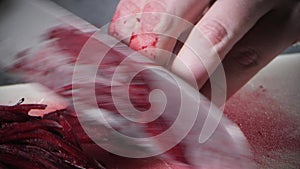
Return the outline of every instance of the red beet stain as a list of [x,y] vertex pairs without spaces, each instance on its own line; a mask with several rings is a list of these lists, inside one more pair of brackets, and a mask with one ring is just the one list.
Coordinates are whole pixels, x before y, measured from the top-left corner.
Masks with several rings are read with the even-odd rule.
[[131,37],[130,40],[129,46],[133,49],[138,51],[141,50],[148,48],[155,48],[157,44],[158,40],[158,38],[155,34],[151,33],[152,34],[148,33],[136,34],[133,32]]
[[[267,89],[262,86],[260,86],[254,91],[239,92],[230,99],[226,105],[225,110],[225,114],[236,123],[237,123],[248,140],[251,146],[255,156],[255,158],[261,159],[262,156],[269,157],[271,153],[278,152],[300,152],[300,139],[299,128],[300,120],[298,115],[294,117],[286,112],[278,103],[278,102],[271,98]],[[279,156],[274,154],[273,153],[274,157]]]

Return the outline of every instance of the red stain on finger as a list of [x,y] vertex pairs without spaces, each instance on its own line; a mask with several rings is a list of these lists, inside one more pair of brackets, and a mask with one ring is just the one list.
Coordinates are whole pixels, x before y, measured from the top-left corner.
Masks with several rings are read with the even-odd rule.
[[137,34],[133,33],[130,39],[130,47],[133,49],[138,51],[141,50],[148,48],[155,48],[158,41],[158,37],[154,34]]

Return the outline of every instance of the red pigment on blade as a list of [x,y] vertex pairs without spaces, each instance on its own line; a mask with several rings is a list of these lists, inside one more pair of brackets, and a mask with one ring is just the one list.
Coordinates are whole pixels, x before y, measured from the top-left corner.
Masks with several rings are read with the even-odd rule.
[[67,52],[73,56],[76,57],[78,56],[83,46],[87,41],[89,39],[93,32],[84,34],[78,30],[76,29],[56,28],[55,28],[47,34],[47,38],[50,39],[56,39],[55,44],[56,42],[58,47],[59,46],[61,50]]
[[[71,57],[76,61],[78,53],[86,41],[90,37],[91,33],[84,33],[77,30],[66,28],[60,28],[51,32],[48,37],[52,41],[50,45],[40,49],[42,51],[46,50],[48,52],[38,52],[33,54],[29,54],[23,57],[19,65],[21,67],[15,67],[15,71],[21,73],[26,80],[32,82],[38,82],[58,92],[66,98],[72,98],[72,89],[77,90],[76,86],[72,80],[74,62],[65,63],[64,61]],[[127,78],[128,74],[135,73],[135,64],[122,68],[124,75],[115,78],[118,85],[113,87],[106,83],[111,81],[113,73],[126,56],[119,53],[113,49],[111,49],[104,58],[99,66],[97,77],[101,75],[101,78],[96,78],[95,90],[96,98],[98,106],[104,109],[112,111],[114,117],[120,117],[112,99],[111,89],[117,89],[117,97],[120,97],[122,102],[124,90],[125,82],[127,85]],[[147,78],[151,77],[151,74],[146,74],[143,72],[135,76],[129,84],[130,100],[133,106],[139,110],[143,111],[149,109],[150,105],[148,98],[150,91],[149,86],[147,86]],[[143,129],[143,133],[151,136],[159,134],[166,130],[174,121],[168,121],[167,117],[160,120],[147,124],[142,124],[138,127]],[[155,47],[158,40],[155,34],[146,34],[142,35],[132,35],[131,42],[139,47],[138,49],[144,49],[148,47]],[[169,157],[167,159],[175,159],[181,162],[186,162],[185,155],[188,153],[186,148],[188,145],[184,143],[180,143],[169,151],[164,153],[163,156]],[[118,125],[113,127],[120,130],[126,134],[131,135],[126,132],[131,130],[126,126],[133,127],[127,123]],[[89,91],[82,91],[88,93],[83,93],[80,99],[86,103],[91,99]],[[103,127],[103,128],[95,130],[95,134],[102,134],[109,135],[109,132],[107,128]],[[78,138],[83,142],[91,142],[87,136],[83,135]],[[104,44],[100,42],[97,45],[101,50],[109,48]],[[88,51],[87,59],[91,55],[92,58],[98,50]],[[83,84],[75,84],[78,87],[84,89],[84,81]],[[54,47],[58,50],[47,50],[47,47]],[[37,70],[34,64],[43,65]],[[158,141],[154,144],[164,147]],[[44,76],[44,71],[49,72]],[[170,163],[175,162],[172,160],[167,162]],[[40,64],[41,60],[46,62]],[[134,159],[137,164],[139,160]],[[75,126],[75,124],[70,124],[70,126]],[[115,160],[111,162],[115,165]],[[93,59],[89,59],[88,61],[93,61]],[[94,62],[86,62],[89,63],[96,63]],[[145,41],[139,41],[145,39]],[[58,53],[52,53],[53,51]]]
[[[172,124],[175,122],[168,122],[164,119],[160,117],[159,118],[151,122],[146,124],[146,129],[147,133],[151,134],[152,136],[156,136],[169,129],[171,126],[170,124]],[[180,143],[178,144],[166,152],[166,154],[171,154],[174,159],[180,162],[186,163],[186,164],[188,163],[187,160],[184,155],[184,151],[186,147],[184,144]],[[162,146],[164,146],[163,144]]]
[[[72,98],[72,89],[76,90],[72,81],[73,67],[80,51],[90,37],[92,33],[84,33],[72,28],[66,27],[68,28],[55,28],[48,33],[47,39],[51,40],[49,46],[44,47],[42,46],[39,51],[22,57],[17,67],[15,64],[12,68],[13,71],[21,73],[24,79],[31,82],[38,82],[57,92],[68,99]],[[120,84],[113,87],[100,80],[96,80],[95,91],[97,103],[99,107],[113,112],[115,116],[119,116],[119,113],[115,106],[112,96],[111,88],[117,91],[118,97],[126,97],[122,94],[126,89],[124,87],[127,82],[123,80],[130,74],[135,73],[135,68],[133,66],[124,68],[124,76],[118,77],[121,79],[116,79]],[[145,80],[149,75],[145,72],[140,72],[130,81],[129,88],[130,100],[133,106],[140,111],[144,111],[150,109],[149,96],[150,90]],[[123,55],[111,49],[104,58],[100,64],[97,74],[98,75],[110,82],[115,70],[126,56]],[[145,134],[154,135],[161,133],[170,126],[164,122],[166,121],[160,121],[153,123],[139,126],[144,128]],[[185,147],[180,144],[164,154],[174,159],[187,163],[185,159],[184,159]],[[152,35],[144,35],[142,36],[133,36],[132,41],[144,39],[148,39],[143,47],[156,47],[157,38]],[[90,92],[85,90],[80,99],[86,101],[90,99]],[[122,126],[112,126],[116,129],[129,135],[126,131],[127,123]],[[84,135],[79,137],[82,142],[90,142],[90,139]],[[96,47],[102,49],[107,49],[106,45],[99,42]],[[104,133],[105,133],[107,129],[104,128],[96,130]],[[95,55],[96,50],[94,51],[89,51],[91,56]],[[85,84],[77,85],[74,85],[84,88]],[[163,127],[156,126],[159,122]],[[65,60],[70,60],[71,56],[71,62],[65,62]],[[38,68],[34,65],[43,65]],[[53,48],[56,50],[49,50],[49,48]],[[156,144],[161,144],[157,142]]]

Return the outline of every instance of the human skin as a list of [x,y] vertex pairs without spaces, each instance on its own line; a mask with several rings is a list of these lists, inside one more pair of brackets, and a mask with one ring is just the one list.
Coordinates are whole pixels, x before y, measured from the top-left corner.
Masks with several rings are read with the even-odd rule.
[[[179,22],[175,17],[171,18],[155,13],[146,13],[149,12],[158,12],[176,16],[195,24],[192,30],[187,37],[186,41],[169,67],[171,71],[180,76],[187,81],[191,83],[196,79],[198,87],[202,93],[209,97],[210,93],[210,85],[207,79],[212,72],[221,65],[224,67],[226,78],[226,87],[221,87],[227,94],[227,98],[233,94],[255,75],[260,70],[285,49],[292,44],[300,40],[300,1],[293,0],[217,0],[213,2],[206,0],[188,0],[184,1],[174,0],[121,0],[118,6],[114,17],[110,26],[110,33],[118,38],[122,40],[130,46],[163,65],[170,64],[169,57],[162,53],[159,49],[173,51],[176,43],[176,38],[171,38],[157,35],[165,33],[177,37],[189,27]],[[203,55],[209,45],[217,53],[207,52]],[[125,24],[123,19],[121,23],[119,19],[128,15],[132,15],[125,19],[130,24]]]

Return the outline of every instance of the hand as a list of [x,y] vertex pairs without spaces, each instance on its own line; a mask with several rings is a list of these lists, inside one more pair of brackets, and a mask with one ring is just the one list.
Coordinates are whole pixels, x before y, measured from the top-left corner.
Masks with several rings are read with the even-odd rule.
[[[300,40],[300,1],[294,0],[217,0],[213,3],[208,0],[188,0],[184,1],[174,0],[121,0],[117,9],[114,17],[110,26],[110,33],[127,43],[133,48],[163,64],[167,63],[169,58],[162,54],[160,50],[154,50],[152,48],[173,51],[177,39],[161,36],[157,36],[154,32],[170,34],[177,37],[189,27],[176,19],[153,13],[145,13],[148,12],[160,12],[177,16],[195,24],[195,26],[190,33],[171,66],[172,71],[188,81],[196,79],[201,92],[209,96],[210,92],[207,69],[211,72],[215,70],[220,64],[219,60],[221,59],[225,70],[227,85],[227,95],[230,96],[246,83],[253,76],[276,56],[293,43]],[[202,54],[211,45],[217,51],[218,57],[209,52]],[[132,15],[126,18],[118,20],[118,19],[127,15]],[[189,47],[193,48],[195,53],[192,52]],[[192,74],[188,73],[190,70]]]

